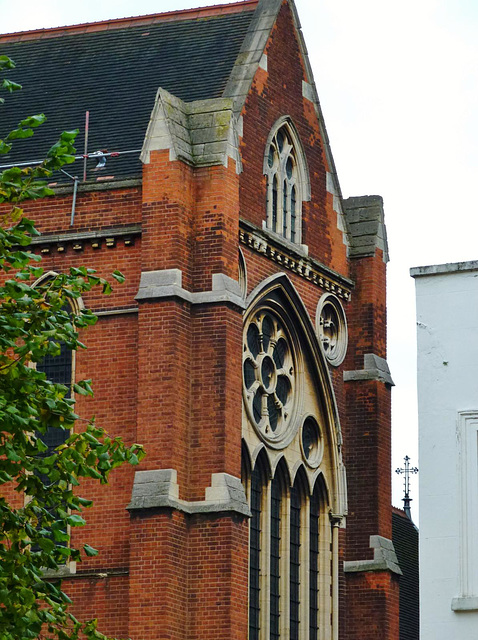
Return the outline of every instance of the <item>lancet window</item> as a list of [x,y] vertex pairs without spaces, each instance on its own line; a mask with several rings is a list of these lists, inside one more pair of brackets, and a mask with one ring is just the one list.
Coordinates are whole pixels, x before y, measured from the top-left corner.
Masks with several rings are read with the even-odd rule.
[[330,614],[330,564],[331,525],[328,519],[325,496],[318,480],[312,495],[308,492],[299,472],[294,483],[290,485],[286,464],[280,464],[271,479],[266,455],[262,452],[251,472],[245,472],[244,482],[248,491],[251,513],[250,530],[249,579],[249,640],[280,640],[286,637],[290,640],[322,640],[328,637]]
[[301,243],[302,202],[305,198],[305,187],[301,169],[305,164],[298,142],[290,124],[286,121],[276,132],[269,141],[266,151],[264,172],[267,176],[267,215],[266,228],[282,236],[293,243]]

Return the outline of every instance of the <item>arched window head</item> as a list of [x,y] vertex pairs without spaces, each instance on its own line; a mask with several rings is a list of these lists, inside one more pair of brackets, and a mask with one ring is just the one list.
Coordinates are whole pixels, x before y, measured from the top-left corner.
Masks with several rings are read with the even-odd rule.
[[272,130],[266,146],[264,164],[264,172],[267,177],[267,211],[266,228],[282,236],[293,243],[302,243],[302,202],[310,198],[310,189],[306,162],[298,136],[292,124],[288,118],[281,118],[276,124]]

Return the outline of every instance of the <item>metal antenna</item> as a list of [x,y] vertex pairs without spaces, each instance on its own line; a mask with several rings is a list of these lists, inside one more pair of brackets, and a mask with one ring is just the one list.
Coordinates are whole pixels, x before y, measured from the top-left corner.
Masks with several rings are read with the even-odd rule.
[[410,504],[412,500],[409,495],[410,483],[410,474],[417,474],[419,470],[417,467],[410,468],[410,458],[407,456],[405,456],[404,461],[404,468],[396,468],[396,474],[404,474],[404,496],[403,500],[404,506],[404,510],[409,519],[411,520],[411,513]]

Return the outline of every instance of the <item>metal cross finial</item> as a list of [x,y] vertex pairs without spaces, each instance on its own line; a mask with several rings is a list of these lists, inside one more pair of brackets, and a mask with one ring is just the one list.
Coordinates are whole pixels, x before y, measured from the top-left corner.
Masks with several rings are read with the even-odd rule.
[[395,469],[397,474],[404,474],[404,496],[403,500],[404,504],[404,510],[407,516],[411,519],[411,515],[410,504],[412,500],[409,495],[410,481],[410,474],[417,474],[419,470],[417,467],[410,467],[410,458],[407,456],[405,456],[404,461],[404,467]]

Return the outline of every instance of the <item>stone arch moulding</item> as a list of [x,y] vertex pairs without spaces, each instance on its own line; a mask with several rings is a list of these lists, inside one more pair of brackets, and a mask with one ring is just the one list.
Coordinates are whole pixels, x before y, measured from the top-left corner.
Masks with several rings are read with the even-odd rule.
[[302,201],[310,201],[311,197],[311,189],[309,169],[303,145],[295,125],[289,115],[283,115],[275,122],[270,131],[267,140],[264,151],[263,164],[263,172],[265,176],[268,172],[268,151],[274,137],[281,127],[285,127],[292,140],[295,149],[297,153],[298,169],[300,177]]
[[313,486],[308,475],[305,471],[305,467],[303,461],[297,461],[290,470],[291,484],[292,487],[295,483],[297,478],[300,477],[300,480],[307,491],[307,495],[311,495],[313,492]]
[[[300,341],[302,351],[307,350],[309,356],[308,361],[314,377],[316,389],[324,410],[325,422],[323,429],[331,448],[332,474],[329,480],[330,509],[333,517],[340,520],[347,514],[347,502],[346,475],[341,453],[342,439],[339,415],[332,383],[327,362],[318,340],[315,328],[301,299],[290,279],[285,273],[281,272],[267,278],[258,285],[249,295],[246,300],[246,309],[244,317],[244,327],[260,308],[276,300],[280,300],[294,326]],[[274,442],[267,442],[266,445],[260,445],[251,455],[252,465],[261,449],[269,450],[280,449],[287,445],[282,444],[275,446]],[[303,367],[306,359],[302,353],[298,365]]]
[[[68,303],[72,311],[77,316],[85,307],[82,296],[78,298],[74,298],[68,299]],[[51,270],[42,275],[36,280],[32,283],[32,288],[35,288],[40,285],[47,281],[60,275],[59,273]]]
[[276,234],[295,245],[300,245],[303,241],[302,234],[303,202],[311,200],[311,189],[308,165],[303,146],[297,130],[290,117],[285,114],[277,120],[271,129],[264,149],[263,172],[267,179],[266,215],[263,224],[264,229]]

